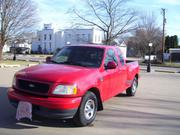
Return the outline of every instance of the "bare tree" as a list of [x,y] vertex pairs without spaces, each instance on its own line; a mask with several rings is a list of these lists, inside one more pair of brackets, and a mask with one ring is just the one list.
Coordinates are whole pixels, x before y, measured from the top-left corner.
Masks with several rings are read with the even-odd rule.
[[156,54],[157,54],[161,47],[161,41],[162,33],[160,28],[157,23],[156,18],[153,13],[149,14],[146,14],[141,16],[138,23],[138,27],[135,32],[132,33],[133,36],[129,38],[128,43],[128,48],[133,48],[133,51],[140,56],[144,56],[148,51],[148,45],[150,42],[153,43],[152,52]]
[[79,19],[77,25],[90,26],[95,26],[104,32],[105,41],[105,44],[111,44],[112,41],[117,38],[122,34],[127,33],[135,29],[136,27],[135,28],[136,13],[134,10],[127,8],[126,3],[129,0],[86,0],[86,4],[85,11],[74,9],[73,12],[78,18]]
[[11,42],[15,40],[23,37],[23,33],[24,33],[28,32],[32,30],[31,28],[37,23],[36,12],[36,8],[32,1],[33,0],[0,0],[0,61],[2,58],[2,51],[4,46],[7,42]]

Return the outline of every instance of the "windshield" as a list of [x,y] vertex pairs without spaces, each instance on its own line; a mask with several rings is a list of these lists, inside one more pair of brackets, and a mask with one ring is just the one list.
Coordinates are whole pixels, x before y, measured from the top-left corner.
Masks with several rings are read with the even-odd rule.
[[69,47],[65,47],[57,53],[52,57],[52,62],[58,64],[62,64],[73,65],[87,67],[100,67],[103,58],[104,50],[105,49],[93,47],[79,46],[67,46]]

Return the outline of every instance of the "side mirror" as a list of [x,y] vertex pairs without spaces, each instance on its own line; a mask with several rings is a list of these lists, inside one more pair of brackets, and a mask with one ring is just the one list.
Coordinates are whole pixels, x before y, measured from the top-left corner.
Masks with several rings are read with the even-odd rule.
[[49,56],[47,57],[46,58],[46,63],[50,63],[51,61],[51,57]]
[[117,66],[115,62],[111,61],[112,62],[108,62],[106,69],[116,69]]

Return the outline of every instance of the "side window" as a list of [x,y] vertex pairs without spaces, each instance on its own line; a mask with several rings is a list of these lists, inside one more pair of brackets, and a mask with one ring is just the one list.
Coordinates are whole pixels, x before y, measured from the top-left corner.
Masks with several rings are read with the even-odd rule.
[[125,64],[123,56],[120,50],[120,49],[117,48],[116,50],[120,61],[121,65],[124,65]]
[[105,67],[106,67],[108,63],[109,62],[114,61],[118,66],[118,60],[115,54],[115,51],[112,49],[108,49],[107,54],[106,52],[105,63],[104,62]]

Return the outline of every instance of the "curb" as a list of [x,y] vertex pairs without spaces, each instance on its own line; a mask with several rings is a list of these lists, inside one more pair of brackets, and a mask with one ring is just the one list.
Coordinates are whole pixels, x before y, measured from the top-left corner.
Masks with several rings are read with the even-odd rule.
[[179,72],[165,70],[153,70],[156,72],[169,73],[177,73]]
[[0,68],[8,68],[17,67],[21,67],[21,65],[12,65],[0,64]]
[[[180,71],[176,71],[164,70],[155,70],[157,69],[151,71],[155,72],[166,73],[180,73]],[[147,71],[147,69],[139,69],[142,71]]]
[[20,67],[26,66],[29,67],[34,66],[39,64],[33,64],[21,65],[12,65],[0,64],[0,68],[7,68]]
[[37,64],[27,64],[28,67],[39,65]]

